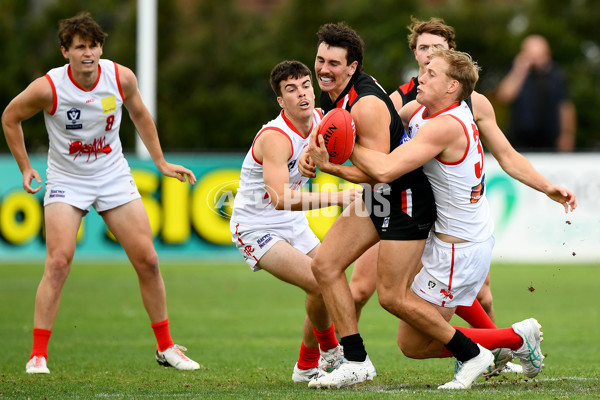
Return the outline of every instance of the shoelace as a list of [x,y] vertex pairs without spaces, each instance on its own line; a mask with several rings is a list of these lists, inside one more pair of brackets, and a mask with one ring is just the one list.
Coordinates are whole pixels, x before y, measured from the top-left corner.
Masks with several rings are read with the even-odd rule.
[[187,351],[187,350],[188,349],[183,346],[175,344],[175,351],[179,357],[180,356],[183,359],[187,361],[190,359],[182,352]]

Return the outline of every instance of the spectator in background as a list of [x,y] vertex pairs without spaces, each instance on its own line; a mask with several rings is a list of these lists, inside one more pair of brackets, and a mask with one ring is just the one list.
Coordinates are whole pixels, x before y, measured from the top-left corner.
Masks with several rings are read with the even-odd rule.
[[517,150],[536,151],[573,151],[575,143],[576,115],[574,106],[568,96],[568,87],[565,75],[560,66],[552,59],[549,44],[543,36],[537,35],[530,35],[523,40],[520,53],[515,57],[512,68],[499,84],[496,95],[499,101],[510,104],[510,113],[508,131],[513,145]]

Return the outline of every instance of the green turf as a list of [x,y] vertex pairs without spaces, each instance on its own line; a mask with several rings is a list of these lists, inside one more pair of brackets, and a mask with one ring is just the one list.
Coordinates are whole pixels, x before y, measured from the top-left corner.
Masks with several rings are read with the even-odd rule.
[[533,398],[571,399],[600,397],[598,289],[600,270],[599,266],[565,265],[540,266],[499,264],[492,267],[492,284],[498,325],[502,327],[532,316],[542,322],[545,340],[542,349],[546,357],[543,373],[533,381],[507,375],[487,380],[481,378],[468,392],[440,392],[435,388],[452,377],[453,360],[411,360],[401,355],[395,343],[396,319],[380,308],[376,301],[371,301],[364,311],[360,326],[368,351],[379,373],[373,383],[356,388],[333,391],[309,390],[305,384],[291,383],[291,373],[298,354],[303,316],[303,296],[300,290],[277,281],[265,272],[253,273],[242,263],[226,265],[204,263],[197,265],[163,264],[162,269],[167,288],[171,329],[175,342],[189,347],[188,355],[203,365],[201,371],[185,372],[159,367],[153,358],[154,338],[140,298],[135,273],[129,265],[76,263],[63,291],[62,303],[49,346],[51,375],[25,375],[24,366],[30,351],[34,296],[43,269],[42,265],[0,265],[0,398],[13,399],[160,399],[229,398],[258,399],[382,399],[401,398],[444,399]]

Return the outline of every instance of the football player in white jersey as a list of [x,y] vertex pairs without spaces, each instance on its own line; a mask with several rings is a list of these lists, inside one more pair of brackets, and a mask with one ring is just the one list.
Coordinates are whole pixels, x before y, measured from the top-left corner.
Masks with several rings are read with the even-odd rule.
[[[535,189],[541,187],[540,183],[546,179],[534,169],[530,162],[513,148],[497,124],[494,110],[489,100],[477,91],[473,91],[467,102],[471,100],[471,109],[483,144],[497,160],[505,172],[514,178]],[[433,17],[428,20],[419,20],[413,17],[409,26],[408,44],[419,66],[419,75],[424,72],[432,52],[437,48],[455,50],[455,30],[442,19]],[[472,306],[458,306],[455,313],[476,328],[496,328],[492,294],[490,284],[489,273]],[[350,284],[356,305],[357,315],[375,291],[375,269],[377,254],[373,257],[365,258],[362,263],[356,262],[353,270]],[[415,98],[418,84],[418,75],[397,88],[390,96],[397,110]],[[493,375],[502,372],[522,373],[521,366],[500,358],[502,354],[496,352],[496,367],[488,372]]]
[[303,339],[298,360],[293,371],[292,378],[294,382],[307,382],[337,367],[344,357],[335,334],[335,330],[324,303],[320,290],[311,270],[311,261],[321,243],[310,228],[304,211],[329,206],[344,206],[351,203],[361,193],[362,188],[333,192],[308,192],[300,190],[309,179],[300,174],[297,164],[300,156],[308,145],[310,134],[322,119],[322,112],[315,108],[315,96],[310,68],[298,61],[283,61],[272,69],[270,81],[282,111],[275,119],[265,124],[257,134],[243,162],[238,190],[235,198],[231,221],[232,240],[252,270],[256,271],[263,269],[282,281],[295,285],[306,292],[306,317],[303,328]]
[[76,246],[76,236],[82,219],[93,205],[124,249],[137,273],[143,302],[157,341],[156,359],[160,364],[183,370],[199,370],[199,364],[184,355],[185,348],[173,343],[169,329],[165,290],[147,214],[127,163],[122,153],[119,132],[123,104],[124,105],[159,171],[166,176],[194,184],[196,179],[191,170],[168,162],[164,158],[153,119],[142,101],[135,75],[130,69],[107,60],[100,59],[106,34],[87,12],[60,22],[59,33],[61,51],[68,63],[35,80],[8,105],[2,116],[2,124],[7,142],[23,176],[23,187],[29,193],[37,193],[43,186],[33,186],[33,180],[41,184],[40,175],[31,165],[26,149],[21,122],[43,110],[49,138],[48,167],[44,201],[45,229],[47,253],[44,272],[36,294],[34,318],[32,352],[26,366],[26,373],[49,373],[47,347],[58,310],[62,288],[70,271]]
[[[426,244],[422,260],[424,267],[411,283],[399,276],[398,287],[399,302],[393,304],[398,310],[401,317],[397,342],[405,355],[416,358],[448,357],[454,355],[458,361],[454,379],[439,387],[443,389],[467,389],[493,363],[493,356],[488,349],[510,348],[521,361],[526,377],[534,377],[541,371],[543,358],[540,347],[541,336],[540,325],[532,318],[513,324],[511,329],[483,329],[453,328],[448,322],[454,313],[456,306],[472,304],[487,275],[494,241],[493,226],[486,200],[482,150],[477,128],[464,100],[471,94],[478,78],[478,68],[468,54],[446,50],[438,50],[431,54],[431,60],[420,77],[417,98],[403,107],[400,114],[411,139],[387,155],[356,145],[353,155],[359,167],[378,181],[388,182],[415,168],[423,166],[434,191],[438,216],[431,235]],[[576,195],[563,187],[552,184],[542,177],[530,185],[564,206],[566,212],[577,207]],[[379,269],[394,261],[394,243],[389,241],[380,247]]]

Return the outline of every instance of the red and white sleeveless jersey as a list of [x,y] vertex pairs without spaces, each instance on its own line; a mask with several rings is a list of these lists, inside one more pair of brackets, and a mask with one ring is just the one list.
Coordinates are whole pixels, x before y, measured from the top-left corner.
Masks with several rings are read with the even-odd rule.
[[[242,164],[239,186],[234,202],[232,220],[244,224],[256,225],[288,223],[298,219],[302,220],[306,218],[303,212],[284,210],[276,210],[267,191],[263,176],[263,164],[254,157],[254,144],[259,136],[266,130],[274,130],[279,132],[289,140],[292,152],[287,164],[289,175],[289,187],[293,190],[300,190],[307,182],[309,178],[302,176],[298,169],[298,160],[309,144],[310,136],[304,138],[286,117],[282,111],[278,117],[264,125],[257,134]],[[313,110],[313,127],[321,121],[322,115],[319,110]]]
[[424,117],[425,107],[419,107],[409,121],[409,138],[415,137],[420,129],[430,120],[441,115],[449,115],[457,120],[461,125],[467,140],[467,144],[463,157],[455,162],[444,162],[437,157],[424,164],[423,169],[429,180],[433,190],[436,204],[437,218],[434,227],[435,232],[451,235],[472,242],[478,242],[485,241],[493,234],[494,226],[485,192],[484,152],[479,137],[479,131],[474,121],[473,116],[466,102],[462,101],[436,114]]
[[69,64],[51,70],[45,75],[52,87],[54,102],[51,113],[44,112],[44,118],[49,137],[48,172],[81,176],[102,175],[127,166],[122,150],[119,133],[122,114],[123,96],[116,63],[101,58],[98,69],[98,79],[92,89],[88,91],[79,86],[73,78]]

